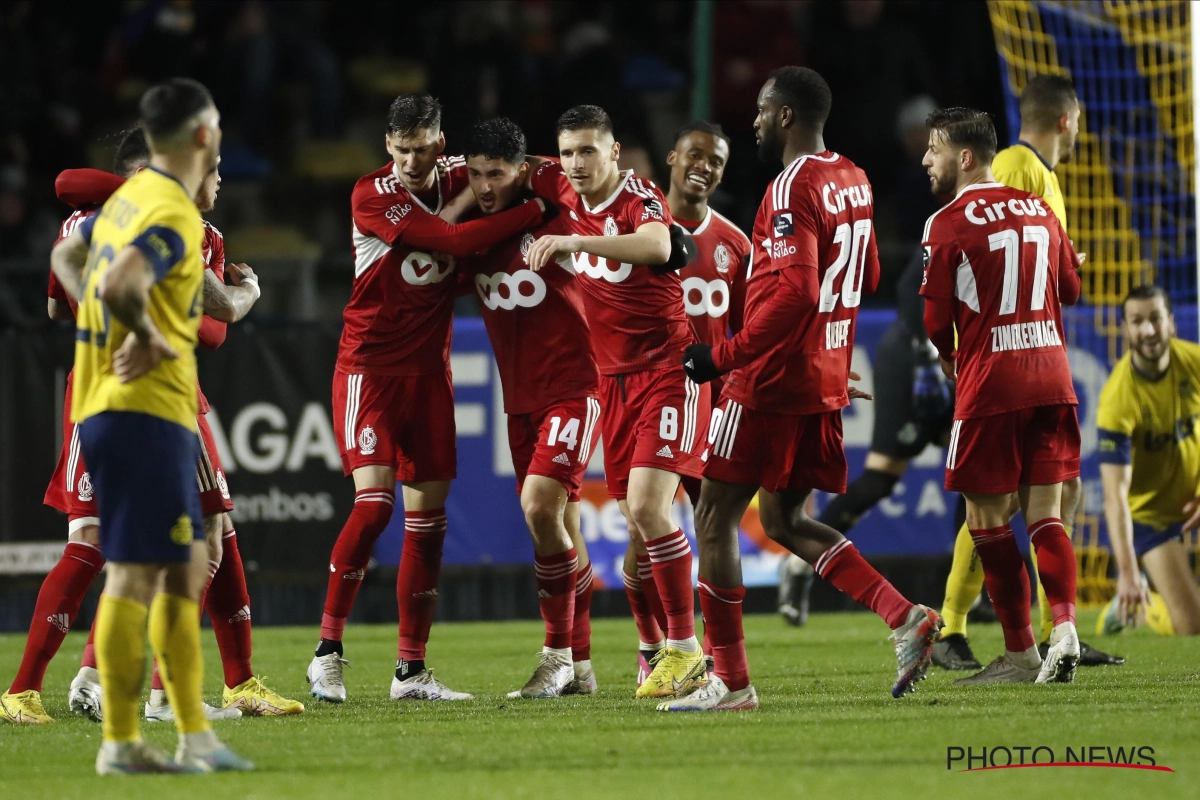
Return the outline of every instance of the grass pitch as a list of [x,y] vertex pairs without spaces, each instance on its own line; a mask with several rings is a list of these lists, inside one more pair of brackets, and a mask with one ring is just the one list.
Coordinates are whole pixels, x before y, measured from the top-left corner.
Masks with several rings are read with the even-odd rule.
[[[56,724],[39,727],[0,725],[0,798],[83,797],[411,797],[415,798],[646,797],[971,797],[1195,798],[1200,775],[1200,639],[1162,638],[1141,630],[1110,639],[1091,636],[1095,612],[1080,619],[1085,638],[1129,658],[1124,667],[1080,669],[1072,686],[953,687],[954,675],[934,668],[917,693],[899,701],[889,696],[895,665],[884,624],[870,614],[817,614],[805,629],[789,629],[772,616],[746,618],[752,672],[763,706],[758,712],[685,715],[655,713],[652,703],[632,699],[636,633],[631,620],[597,620],[592,653],[602,691],[594,697],[514,702],[503,697],[528,677],[540,646],[541,626],[536,622],[435,625],[429,662],[450,686],[477,694],[474,703],[394,703],[387,694],[395,652],[395,626],[349,626],[346,639],[348,702],[342,706],[319,704],[307,695],[304,672],[318,634],[315,628],[264,628],[255,631],[255,666],[279,692],[304,699],[309,711],[300,717],[217,722],[218,735],[259,765],[254,774],[175,777],[97,778],[92,771],[100,727],[69,714],[65,697],[86,636],[73,632],[50,669],[43,698]],[[1106,768],[1043,768],[966,773],[947,769],[947,747],[1050,746],[1060,762],[1070,747],[1153,747],[1155,760],[1176,773]],[[998,625],[980,626],[972,630],[975,653],[986,662],[1002,649]],[[0,674],[6,683],[18,667],[23,637],[0,635]],[[205,633],[207,699],[219,699],[220,667],[211,633]],[[146,738],[172,750],[176,734],[168,725],[146,725]]]

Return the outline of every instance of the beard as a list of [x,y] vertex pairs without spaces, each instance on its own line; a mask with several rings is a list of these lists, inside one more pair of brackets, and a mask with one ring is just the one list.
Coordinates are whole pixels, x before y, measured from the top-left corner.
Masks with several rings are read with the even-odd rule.
[[782,145],[778,138],[771,129],[765,129],[761,131],[761,138],[757,146],[757,152],[759,159],[765,163],[770,163],[782,159]]
[[936,175],[931,175],[931,191],[936,196],[954,193],[956,181],[956,176]]

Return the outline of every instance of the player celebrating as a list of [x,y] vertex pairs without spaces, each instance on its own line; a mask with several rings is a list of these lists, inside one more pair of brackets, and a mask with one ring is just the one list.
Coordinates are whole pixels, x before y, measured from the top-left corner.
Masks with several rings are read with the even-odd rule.
[[[1058,164],[1069,161],[1074,153],[1081,110],[1076,93],[1070,81],[1060,76],[1043,75],[1032,78],[1021,93],[1019,104],[1021,125],[1017,143],[997,153],[992,163],[994,179],[1007,186],[1038,195],[1054,214],[1065,232],[1067,228],[1066,206],[1054,169]],[[947,669],[979,668],[967,640],[967,614],[982,588],[984,580],[967,526],[962,525],[957,535],[951,571],[948,577],[942,613],[946,623],[933,654],[934,663]],[[1062,519],[1069,538],[1082,486],[1080,479],[1064,480],[1062,500]],[[1041,617],[1040,652],[1045,657],[1053,619],[1043,585],[1037,584]],[[1125,663],[1123,659],[1098,650],[1081,641],[1080,666],[1093,666]]]
[[[253,769],[253,765],[218,741],[203,711],[198,599],[205,582],[206,545],[194,539],[202,524],[194,468],[199,455],[195,356],[203,293],[202,224],[194,200],[204,177],[216,167],[221,136],[219,116],[207,89],[192,80],[172,79],[149,89],[140,102],[142,125],[152,150],[151,165],[118,189],[99,214],[81,223],[52,253],[52,266],[68,294],[80,302],[76,351],[77,389],[72,399],[72,414],[100,504],[103,549],[110,571],[97,614],[96,650],[105,703],[102,744],[96,760],[97,774]],[[148,619],[151,642],[158,658],[171,666],[164,676],[181,739],[174,763],[141,739],[137,717]]]
[[[719,125],[697,120],[678,131],[666,161],[671,168],[667,204],[673,220],[692,236],[697,254],[682,281],[684,305],[694,335],[701,341],[716,345],[741,328],[741,311],[744,304],[745,269],[750,245],[743,232],[709,206],[708,200],[720,184],[729,158],[729,141]],[[622,577],[639,634],[638,685],[651,673],[650,662],[665,643],[666,620],[654,581],[650,559],[643,543],[631,537],[626,553]],[[686,476],[681,480],[694,506],[699,496],[699,479]],[[719,385],[714,385],[709,397],[714,403],[719,395]]]
[[433,257],[436,252],[462,258],[542,221],[545,204],[537,200],[482,219],[452,226],[438,217],[444,203],[467,184],[462,160],[438,159],[445,146],[439,103],[429,95],[402,95],[391,104],[384,143],[393,161],[357,181],[352,196],[355,284],[346,311],[333,384],[334,417],[341,420],[339,445],[346,474],[354,476],[355,506],[333,548],[320,640],[306,674],[314,697],[336,703],[346,700],[342,635],[375,543],[392,516],[397,480],[403,484],[405,536],[396,586],[400,620],[397,667],[390,691],[393,699],[465,700],[471,695],[450,690],[425,667],[426,646],[434,614],[446,526],[445,503],[456,468],[453,389],[448,365],[455,283],[451,276],[454,267]]
[[698,381],[708,381],[729,372],[717,411],[721,420],[708,440],[707,462],[696,519],[700,556],[700,599],[715,664],[708,683],[690,696],[658,705],[660,711],[757,709],[759,699],[749,679],[741,620],[742,584],[737,531],[743,513],[759,488],[775,494],[782,514],[781,544],[811,563],[826,580],[879,613],[894,631],[900,673],[892,694],[900,696],[922,677],[939,621],[934,611],[907,601],[839,533],[807,517],[804,507],[813,488],[837,493],[845,490],[847,469],[841,437],[841,411],[848,403],[847,385],[857,309],[863,294],[873,291],[880,275],[872,226],[872,192],[865,174],[847,159],[824,148],[823,128],[831,106],[830,88],[817,72],[797,66],[775,70],[759,92],[755,132],[763,159],[781,159],[786,167],[767,190],[756,217],[752,241],[757,242],[747,280],[745,322],[741,333],[716,347],[698,343],[688,347],[683,366]]
[[[557,269],[532,272],[524,256],[538,236],[566,232],[561,216],[540,227],[509,239],[487,254],[459,260],[460,279],[478,294],[502,382],[509,440],[523,512],[533,538],[539,605],[547,629],[541,659],[528,683],[509,697],[543,698],[596,692],[597,684],[590,660],[590,608],[592,572],[580,530],[580,493],[584,474],[597,437],[600,412],[597,373],[581,296],[569,259]],[[475,126],[469,135],[466,165],[472,193],[483,215],[494,215],[520,201],[528,176],[525,137],[521,129],[508,119],[496,118]]]
[[700,462],[697,453],[708,423],[710,398],[676,366],[691,339],[677,270],[686,263],[689,241],[679,228],[672,234],[670,213],[657,186],[617,167],[620,145],[615,141],[610,117],[598,106],[574,106],[559,118],[557,130],[561,163],[543,162],[531,174],[531,189],[559,206],[573,235],[544,235],[531,244],[526,261],[535,272],[567,256],[579,278],[600,376],[601,414],[607,488],[624,513],[631,534],[644,540],[667,621],[666,642],[654,658],[651,673],[635,692],[637,697],[657,697],[685,693],[704,681],[704,660],[695,635],[690,545],[670,514],[680,475],[699,476]]
[[[996,148],[995,129],[986,113],[954,107],[929,115],[929,147],[924,160],[935,195],[953,191],[956,199],[929,218],[923,238],[927,262],[922,294],[926,299],[925,326],[940,355],[946,376],[957,381],[955,419],[948,448],[946,489],[963,492],[967,503],[967,524],[984,569],[988,590],[1005,634],[1005,652],[982,671],[958,683],[1071,682],[1080,656],[1075,623],[1075,556],[1060,516],[1062,482],[1078,476],[1080,439],[1074,390],[1062,335],[1060,302],[1073,303],[1079,298],[1078,259],[1058,221],[1040,197],[995,183],[990,167]],[[1025,518],[1054,620],[1046,660],[1039,655],[1030,623],[1030,582],[1008,521],[1018,500]]]
[[1171,630],[1180,635],[1200,634],[1200,591],[1192,572],[1181,532],[1196,528],[1200,514],[1197,488],[1200,484],[1200,443],[1195,434],[1195,418],[1200,412],[1200,346],[1177,338],[1168,294],[1159,286],[1146,285],[1132,289],[1122,304],[1128,353],[1117,363],[1101,394],[1098,409],[1101,470],[1109,535],[1118,572],[1117,593],[1099,622],[1111,632],[1136,622],[1143,605],[1149,607],[1150,595],[1137,563],[1141,560],[1169,615]]

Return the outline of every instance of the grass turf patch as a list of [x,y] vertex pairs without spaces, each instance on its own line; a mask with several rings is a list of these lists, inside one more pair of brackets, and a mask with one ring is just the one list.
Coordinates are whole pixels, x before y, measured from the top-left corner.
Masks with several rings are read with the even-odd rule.
[[[886,627],[871,614],[819,614],[803,629],[788,628],[772,616],[749,616],[746,621],[752,675],[763,706],[758,712],[656,714],[653,702],[633,700],[636,634],[631,620],[596,620],[592,657],[602,691],[596,696],[540,701],[507,700],[503,694],[522,685],[536,664],[542,629],[538,622],[435,624],[428,662],[445,683],[478,699],[462,703],[393,702],[387,697],[397,641],[394,625],[349,625],[346,640],[348,702],[338,707],[309,698],[303,675],[318,636],[317,627],[256,629],[254,667],[280,693],[303,700],[309,711],[299,717],[216,722],[217,735],[259,765],[254,774],[175,777],[97,778],[92,771],[100,726],[69,714],[66,697],[87,633],[71,633],[49,671],[42,700],[57,723],[44,726],[0,725],[4,797],[178,797],[206,795],[244,797],[382,796],[518,798],[556,793],[573,798],[621,797],[694,792],[705,797],[786,797],[821,794],[845,799],[943,795],[1063,798],[1195,797],[1200,778],[1200,639],[1162,638],[1142,630],[1115,637],[1092,637],[1095,612],[1080,619],[1084,640],[1127,657],[1127,666],[1080,669],[1072,686],[954,687],[955,674],[933,668],[918,692],[900,701],[888,695],[896,668]],[[1109,768],[1042,768],[963,773],[964,761],[947,770],[947,748],[1037,747],[1049,746],[1061,762],[1068,748],[1152,746],[1157,764],[1172,767],[1176,774]],[[970,631],[977,656],[986,663],[1003,649],[998,625],[977,625]],[[220,703],[220,664],[211,632],[204,632],[207,700]],[[0,636],[0,680],[9,681],[20,661],[23,636]],[[168,724],[145,724],[146,739],[172,750],[176,736]]]

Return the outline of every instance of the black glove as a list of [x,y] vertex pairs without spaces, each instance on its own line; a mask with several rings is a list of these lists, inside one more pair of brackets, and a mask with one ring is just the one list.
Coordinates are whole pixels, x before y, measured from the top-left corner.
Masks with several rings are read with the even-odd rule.
[[720,377],[721,373],[714,365],[711,354],[712,346],[701,343],[693,343],[686,348],[683,358],[683,364],[685,372],[692,381],[698,384],[703,384]]
[[658,274],[663,274],[678,271],[689,265],[694,259],[698,251],[694,240],[678,223],[673,223],[669,226],[671,247],[670,257],[666,263],[662,264],[649,265],[651,270]]

